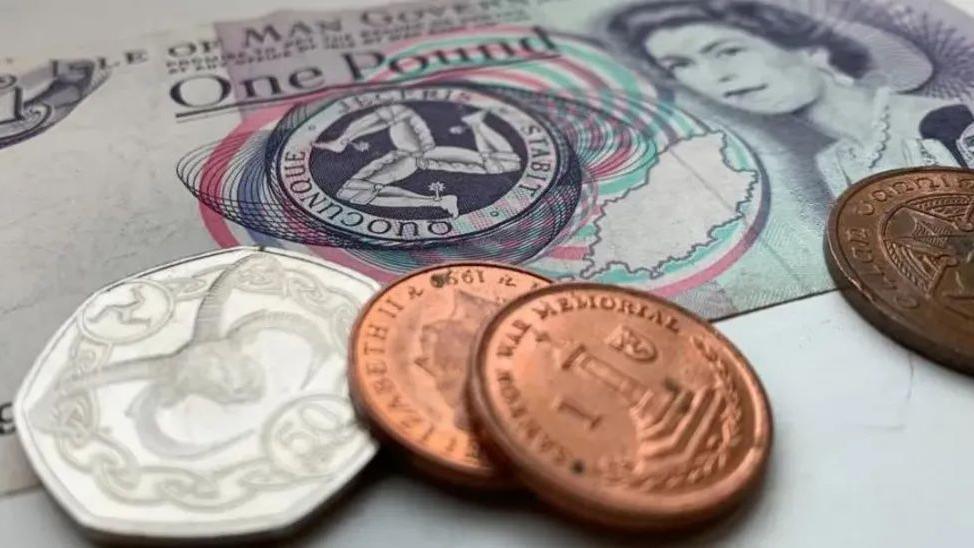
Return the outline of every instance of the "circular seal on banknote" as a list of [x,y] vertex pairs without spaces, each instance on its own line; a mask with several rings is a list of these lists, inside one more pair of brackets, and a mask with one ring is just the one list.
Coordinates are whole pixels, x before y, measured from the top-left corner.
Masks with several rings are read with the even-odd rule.
[[505,226],[528,236],[559,217],[538,206],[555,186],[578,186],[577,161],[563,136],[549,122],[510,98],[470,84],[439,84],[360,91],[319,103],[314,110],[297,107],[276,126],[271,141],[276,151],[268,168],[272,187],[287,208],[296,209],[347,247],[370,246],[401,248],[445,244],[489,234],[494,239],[499,228]]
[[466,389],[469,365],[477,331],[502,305],[522,293],[549,284],[547,279],[519,268],[480,262],[441,265],[417,271],[394,282],[379,293],[364,307],[356,323],[351,340],[349,376],[350,392],[360,411],[382,436],[401,448],[410,462],[429,474],[450,483],[478,487],[506,487],[511,483],[507,471],[496,465],[484,452],[470,422]]
[[348,395],[346,376],[347,339],[357,311],[377,289],[376,283],[354,271],[297,253],[242,246],[192,257],[126,278],[95,293],[60,328],[37,359],[16,396],[15,409],[19,435],[37,475],[63,508],[86,529],[101,534],[176,540],[256,536],[288,530],[342,489],[368,462],[376,450],[375,442],[356,420]]
[[830,270],[843,295],[865,318],[897,340],[934,360],[967,372],[974,372],[974,171],[956,168],[932,167],[889,171],[869,177],[847,189],[832,208],[827,231],[827,257]]
[[487,323],[478,342],[470,382],[472,409],[497,451],[509,459],[520,478],[542,498],[576,518],[627,529],[675,529],[710,519],[732,508],[758,485],[769,457],[772,426],[769,404],[760,382],[744,356],[708,322],[673,304],[637,290],[592,283],[567,283],[540,288],[511,301]]

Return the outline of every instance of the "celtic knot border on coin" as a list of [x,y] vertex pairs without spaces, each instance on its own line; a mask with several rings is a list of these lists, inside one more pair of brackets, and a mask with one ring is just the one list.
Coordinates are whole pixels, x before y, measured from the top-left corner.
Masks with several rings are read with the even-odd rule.
[[[100,425],[96,391],[98,387],[93,386],[77,394],[57,394],[51,410],[56,425],[47,431],[53,436],[59,453],[71,466],[90,475],[105,494],[125,503],[148,506],[168,503],[192,510],[221,511],[244,503],[259,493],[305,482],[325,480],[333,474],[323,473],[303,476],[281,468],[267,452],[268,448],[261,444],[263,454],[257,458],[203,473],[168,465],[141,466],[135,455],[116,440]],[[272,272],[248,269],[241,273],[234,288],[245,292],[264,293],[279,291],[286,297],[293,298],[301,307],[333,324],[337,322],[350,326],[356,310],[354,297],[338,289],[326,289],[312,276],[296,270],[283,268]],[[70,358],[59,374],[57,385],[91,373],[106,365],[116,344],[91,339],[81,331],[71,344]],[[173,294],[173,301],[188,301],[204,297],[211,284],[204,277],[225,270],[230,264],[202,270],[188,277],[167,279],[161,283]],[[347,399],[347,393],[335,396]],[[295,402],[288,401],[280,409]],[[341,428],[348,432],[350,424]]]

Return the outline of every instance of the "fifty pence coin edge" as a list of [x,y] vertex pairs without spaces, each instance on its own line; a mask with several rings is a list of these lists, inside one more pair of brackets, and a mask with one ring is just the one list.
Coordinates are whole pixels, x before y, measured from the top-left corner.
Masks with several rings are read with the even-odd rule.
[[[483,327],[478,336],[468,387],[472,409],[480,426],[487,434],[491,447],[508,461],[520,480],[538,496],[567,515],[598,525],[631,530],[672,530],[707,521],[731,511],[757,489],[763,481],[770,457],[773,440],[773,417],[769,398],[759,377],[751,364],[735,345],[709,322],[683,307],[646,292],[626,287],[588,282],[558,283],[529,292],[509,302]],[[744,388],[751,397],[755,412],[754,443],[731,476],[736,477],[732,485],[728,483],[729,477],[721,481],[722,488],[702,504],[679,503],[658,505],[622,506],[600,497],[590,496],[564,485],[557,473],[551,473],[544,467],[535,466],[532,454],[522,449],[521,444],[513,439],[497,418],[498,410],[487,400],[484,358],[491,335],[508,316],[524,304],[542,296],[572,290],[615,291],[678,311],[699,324],[741,363],[740,377],[745,384]],[[663,499],[676,497],[661,495]]]

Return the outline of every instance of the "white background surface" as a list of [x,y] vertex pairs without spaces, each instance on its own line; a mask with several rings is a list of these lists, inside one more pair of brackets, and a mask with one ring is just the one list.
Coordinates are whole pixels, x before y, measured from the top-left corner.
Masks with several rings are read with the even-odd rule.
[[[412,475],[385,457],[373,464],[345,498],[315,517],[314,523],[286,541],[293,546],[583,546],[616,544],[638,546],[758,546],[859,547],[972,546],[974,486],[972,419],[974,415],[974,380],[922,359],[892,343],[855,315],[838,294],[831,293],[735,318],[718,324],[753,362],[771,397],[775,420],[775,437],[768,479],[759,496],[733,517],[689,535],[617,537],[585,530],[553,516],[527,495],[496,499],[478,494],[451,493]],[[382,4],[378,1],[243,0],[236,2],[177,0],[95,0],[83,3],[51,0],[20,2],[0,0],[0,56],[49,51],[69,56],[73,44],[106,41],[219,20],[253,17],[277,8],[339,8]],[[0,546],[81,546],[90,543],[41,489],[0,499]],[[956,2],[974,13],[974,1]]]

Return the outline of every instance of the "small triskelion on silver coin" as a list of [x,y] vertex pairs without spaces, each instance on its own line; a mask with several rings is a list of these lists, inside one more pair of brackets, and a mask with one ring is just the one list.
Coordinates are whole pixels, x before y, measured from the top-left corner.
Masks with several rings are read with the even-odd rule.
[[177,539],[269,534],[289,528],[338,492],[373,457],[377,445],[357,422],[348,397],[346,380],[347,338],[358,310],[378,288],[375,282],[351,270],[310,257],[285,251],[248,247],[228,249],[185,259],[121,280],[93,294],[60,328],[37,359],[16,396],[15,411],[21,440],[40,479],[67,512],[85,528],[102,534]]

